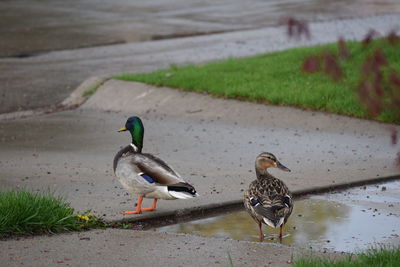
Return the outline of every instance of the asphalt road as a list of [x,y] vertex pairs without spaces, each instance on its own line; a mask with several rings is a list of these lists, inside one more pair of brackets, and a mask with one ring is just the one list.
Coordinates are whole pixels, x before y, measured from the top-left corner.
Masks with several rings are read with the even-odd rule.
[[[125,72],[144,72],[166,67],[171,64],[196,63],[233,56],[245,56],[290,47],[286,40],[274,46],[275,39],[281,40],[286,30],[282,28],[273,35],[261,36],[248,34],[247,30],[276,26],[282,17],[293,16],[311,21],[331,21],[335,19],[395,13],[400,11],[400,2],[392,0],[388,0],[383,4],[379,1],[334,1],[308,0],[267,1],[255,0],[247,2],[222,0],[218,1],[136,1],[120,0],[111,2],[102,0],[68,1],[51,0],[39,1],[0,1],[0,90],[0,113],[40,108],[58,104],[66,97],[87,77],[95,75],[99,76]],[[369,19],[359,22],[358,28],[352,28],[356,32],[345,36],[351,38],[365,34],[371,26],[381,30],[374,21]],[[346,30],[347,25],[331,33],[328,27],[313,43],[332,41],[336,40],[338,34]],[[181,38],[164,41],[150,41],[188,36],[206,35],[211,33],[216,34],[194,38]],[[259,37],[259,49],[248,46],[248,42]],[[221,52],[221,48],[235,46],[238,43],[240,47]],[[222,32],[235,32],[232,39]],[[390,26],[392,22],[390,18],[383,18]]]
[[50,0],[18,0],[14,1],[1,1],[0,6],[0,35],[2,39],[0,43],[0,57],[18,57],[31,56],[57,50],[76,49],[80,48],[119,43],[126,43],[170,38],[265,27],[276,25],[281,17],[294,16],[312,21],[384,14],[400,11],[400,2],[393,0],[380,1],[374,0],[366,1],[360,0],[354,1],[348,0],[334,1],[312,0],[272,0],[268,1],[258,0],[244,1],[234,0],[201,1],[189,0],[146,1],[130,0],[117,0],[113,1],[95,0],[74,1]]

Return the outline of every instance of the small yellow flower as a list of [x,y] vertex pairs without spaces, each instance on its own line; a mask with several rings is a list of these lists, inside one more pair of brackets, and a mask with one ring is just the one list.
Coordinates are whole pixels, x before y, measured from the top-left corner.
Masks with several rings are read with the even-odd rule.
[[83,220],[88,221],[91,219],[89,217],[85,215],[86,216],[81,215],[77,215],[77,217]]

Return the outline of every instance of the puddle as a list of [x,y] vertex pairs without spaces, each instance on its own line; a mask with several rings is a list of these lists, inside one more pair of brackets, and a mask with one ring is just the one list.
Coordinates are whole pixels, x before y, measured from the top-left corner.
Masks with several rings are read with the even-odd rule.
[[[391,245],[400,245],[400,181],[354,188],[344,191],[312,196],[295,201],[295,208],[285,228],[285,233],[289,235],[282,240],[282,244],[321,250],[352,252],[366,249],[378,244]],[[208,218],[157,228],[158,232],[167,232],[184,233],[209,237],[216,237],[250,241],[259,241],[257,225],[245,211],[241,211]],[[279,230],[264,226],[264,233],[278,233]],[[279,243],[279,240],[266,238],[264,242]]]

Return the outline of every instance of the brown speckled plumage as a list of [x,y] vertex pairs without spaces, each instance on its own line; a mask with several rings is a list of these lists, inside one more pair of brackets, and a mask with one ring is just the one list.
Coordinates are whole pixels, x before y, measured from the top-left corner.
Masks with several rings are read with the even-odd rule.
[[250,183],[248,190],[244,194],[244,206],[251,216],[258,224],[260,228],[260,237],[263,238],[261,227],[262,223],[267,224],[273,227],[282,227],[287,221],[293,209],[293,205],[292,196],[287,186],[282,181],[268,173],[267,170],[270,167],[274,167],[286,171],[290,171],[278,161],[274,155],[270,153],[262,152],[256,159],[256,171],[257,179]]

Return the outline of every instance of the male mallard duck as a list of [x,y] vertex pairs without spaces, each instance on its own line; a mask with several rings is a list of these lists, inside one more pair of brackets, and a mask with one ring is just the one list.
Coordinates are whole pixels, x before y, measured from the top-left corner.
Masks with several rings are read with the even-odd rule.
[[255,167],[257,179],[250,184],[249,189],[244,194],[244,206],[251,216],[258,224],[259,228],[260,238],[262,240],[264,236],[262,229],[262,222],[274,228],[280,227],[280,231],[279,238],[282,238],[282,230],[283,226],[287,221],[292,211],[293,207],[292,197],[290,192],[286,185],[280,180],[271,175],[267,170],[269,167],[278,168],[284,171],[290,171],[289,169],[281,164],[273,154],[264,152],[257,156],[255,163]]
[[[194,187],[186,182],[170,167],[162,160],[148,153],[142,153],[144,130],[143,123],[139,117],[133,116],[127,120],[125,127],[123,127],[117,132],[130,131],[132,138],[132,143],[119,151],[114,158],[113,165],[114,172],[120,183],[132,194],[138,194],[138,201],[136,210],[123,212],[123,214],[137,214],[143,211],[151,211],[156,209],[157,199],[164,199],[168,200],[177,199],[187,199],[192,198],[198,195]],[[154,199],[153,204],[151,208],[141,208],[143,198],[150,198]]]

